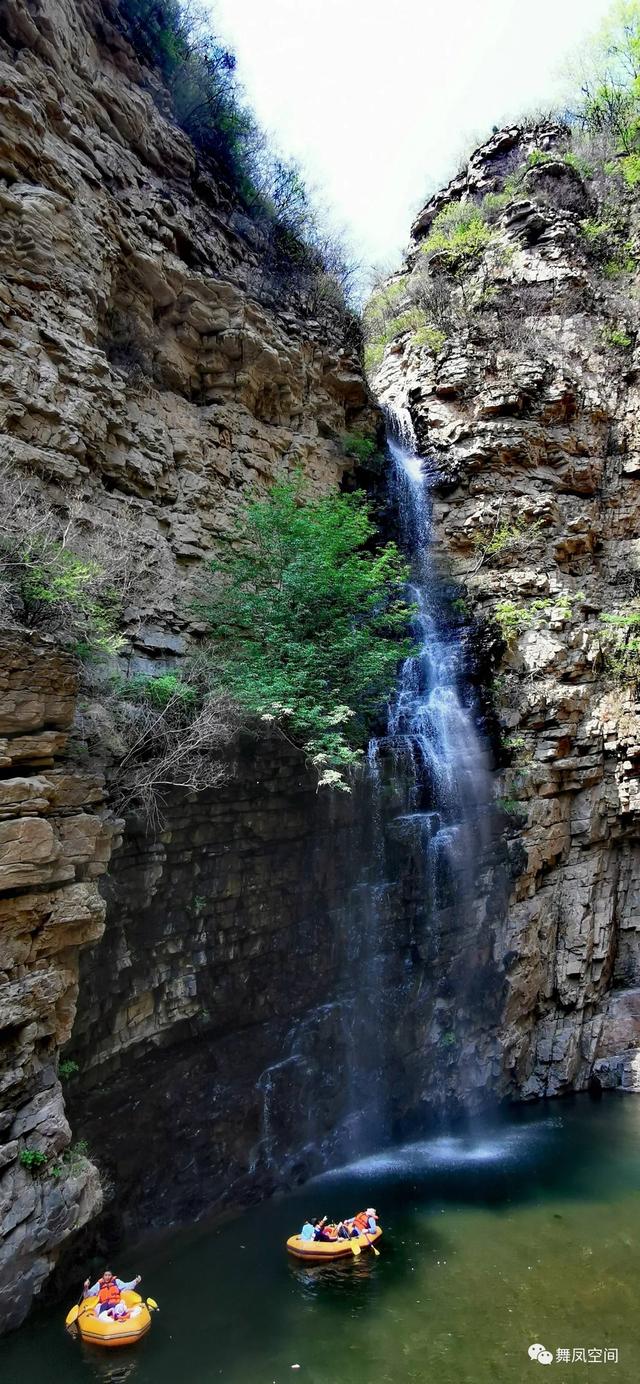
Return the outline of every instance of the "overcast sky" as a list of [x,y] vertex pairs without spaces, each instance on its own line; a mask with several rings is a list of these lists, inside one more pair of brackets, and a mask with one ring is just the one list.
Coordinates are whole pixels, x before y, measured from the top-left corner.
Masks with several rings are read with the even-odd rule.
[[387,263],[406,245],[411,218],[431,188],[450,178],[466,145],[519,112],[552,102],[562,89],[557,73],[568,56],[598,25],[609,7],[608,0],[212,0],[216,31],[237,51],[239,76],[261,124],[274,134],[284,153],[298,157],[339,223],[347,226],[359,254],[368,261]]

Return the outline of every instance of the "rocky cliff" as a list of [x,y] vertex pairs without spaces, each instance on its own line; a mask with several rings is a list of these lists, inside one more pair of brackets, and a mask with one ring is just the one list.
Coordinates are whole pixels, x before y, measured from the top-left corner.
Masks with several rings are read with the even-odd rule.
[[[116,825],[104,807],[104,782],[64,763],[64,752],[75,709],[78,676],[74,661],[43,640],[10,633],[0,635],[0,746],[2,773],[0,784],[0,927],[2,938],[2,969],[0,973],[0,1023],[2,1062],[0,1125],[0,1317],[7,1326],[18,1324],[54,1264],[62,1242],[100,1209],[102,1196],[98,1173],[82,1146],[72,1145],[58,1070],[59,1049],[70,1037],[76,1008],[80,949],[102,936],[106,908],[96,882],[107,867]],[[47,1159],[48,1176],[38,1176],[38,1161]]]
[[[63,530],[69,523],[99,549],[123,554],[114,582],[125,592],[123,668],[146,671],[172,667],[199,631],[189,605],[198,568],[230,525],[244,490],[301,469],[317,493],[337,486],[349,464],[340,439],[355,424],[372,434],[377,427],[348,319],[300,278],[274,266],[265,232],[170,118],[157,73],[142,67],[124,36],[118,7],[107,0],[7,0],[0,19],[0,400],[3,477],[14,485],[24,478]],[[194,1204],[194,1184],[203,1172],[198,1209],[227,1189],[237,1143],[245,1173],[261,1138],[254,1111],[245,1125],[239,1098],[279,1056],[296,1010],[320,1004],[334,974],[313,960],[322,910],[339,884],[303,865],[315,835],[327,830],[327,812],[301,768],[274,742],[216,803],[176,804],[160,842],[129,833],[111,887],[107,936],[83,968],[81,1012],[74,1047],[77,1063],[74,1142],[65,1115],[57,1061],[75,1020],[80,950],[103,934],[105,905],[95,882],[107,862],[114,829],[105,816],[99,736],[82,769],[82,737],[70,759],[66,742],[77,702],[78,664],[46,637],[22,629],[22,612],[8,603],[2,653],[0,878],[3,942],[1,1017],[2,1044],[0,1320],[15,1326],[52,1268],[64,1239],[97,1212],[101,1202],[100,1179],[78,1135],[94,1136],[100,1112],[112,1107],[116,1118],[93,1139],[107,1165],[119,1156],[123,1106],[132,1161],[122,1172],[123,1189],[148,1165],[149,1124],[162,1114],[154,1163],[167,1158],[178,1201],[167,1205],[157,1180],[139,1202],[146,1216],[153,1201],[167,1220]],[[217,1147],[194,1158],[194,1133],[219,1088],[237,1103],[216,1121]],[[102,725],[99,694],[83,680],[81,724]],[[140,1083],[150,1079],[141,1057],[161,1047],[147,1106],[139,1104]],[[204,1030],[223,1037],[214,1051],[201,1047],[197,1094],[193,1048]],[[207,899],[206,871],[217,872],[215,908]],[[188,1190],[181,1188],[181,1146],[191,1173]],[[217,1180],[205,1177],[207,1157],[215,1166]]]
[[459,584],[451,612],[487,685],[489,719],[497,713],[497,784],[514,878],[510,904],[492,939],[493,958],[505,978],[505,998],[495,1035],[499,1057],[492,1056],[494,1090],[524,1098],[584,1088],[592,1081],[636,1090],[639,1059],[640,914],[638,909],[640,731],[635,628],[640,587],[640,453],[636,289],[638,234],[637,202],[610,165],[604,170],[598,149],[580,150],[563,127],[548,125],[502,130],[473,155],[466,170],[426,205],[416,220],[405,268],[382,288],[369,307],[373,384],[383,405],[409,411],[433,486],[433,538],[445,573]]

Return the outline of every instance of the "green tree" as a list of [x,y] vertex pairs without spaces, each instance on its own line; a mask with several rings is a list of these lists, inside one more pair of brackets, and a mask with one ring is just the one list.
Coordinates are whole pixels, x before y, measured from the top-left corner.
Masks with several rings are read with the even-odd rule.
[[578,117],[589,130],[613,136],[619,155],[623,155],[622,170],[628,181],[638,181],[633,176],[635,163],[626,163],[640,150],[640,0],[617,0],[599,29],[572,69],[572,78],[579,82],[582,99]]
[[244,710],[274,724],[313,761],[321,784],[349,790],[343,771],[359,758],[369,730],[392,690],[399,659],[406,657],[413,646],[407,632],[411,612],[403,596],[408,568],[394,544],[375,545],[376,528],[363,492],[311,499],[304,496],[301,478],[277,484],[266,498],[252,498],[241,510],[224,556],[213,562],[200,608],[210,625],[207,660],[215,689],[232,695]]

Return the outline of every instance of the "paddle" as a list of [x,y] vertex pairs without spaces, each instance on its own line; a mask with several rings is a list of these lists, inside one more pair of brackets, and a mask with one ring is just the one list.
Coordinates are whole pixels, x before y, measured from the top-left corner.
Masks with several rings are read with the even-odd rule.
[[157,1303],[152,1297],[147,1297],[146,1304],[150,1310],[154,1311],[160,1311]]
[[77,1304],[71,1308],[65,1319],[65,1324],[67,1327],[73,1325],[77,1321],[84,1298],[84,1287],[83,1287]]
[[361,1253],[361,1248],[359,1244],[356,1240],[350,1238],[349,1243],[352,1253],[354,1257],[358,1257]]
[[373,1252],[376,1257],[380,1257],[380,1252],[369,1238],[369,1237],[366,1231],[364,1231],[365,1237],[368,1241],[369,1245]]

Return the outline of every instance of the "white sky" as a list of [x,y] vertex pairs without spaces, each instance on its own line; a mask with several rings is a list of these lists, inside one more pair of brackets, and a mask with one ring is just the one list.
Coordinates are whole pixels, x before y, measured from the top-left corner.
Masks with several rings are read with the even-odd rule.
[[430,190],[449,179],[467,142],[521,112],[553,101],[562,89],[558,74],[563,62],[600,22],[609,7],[608,0],[211,0],[216,32],[236,50],[239,76],[261,124],[274,135],[283,153],[297,157],[341,225],[347,226],[357,252],[368,261],[389,263],[407,243],[411,218]]

